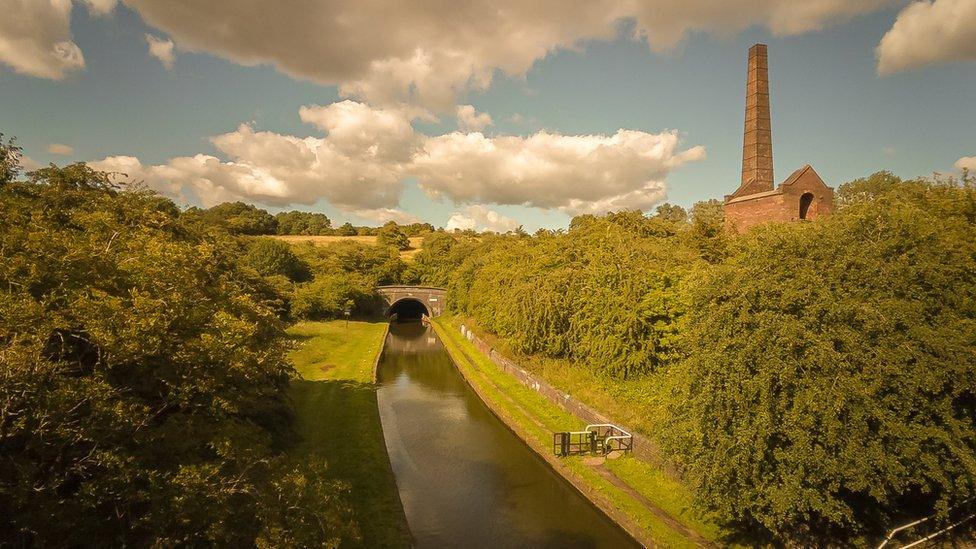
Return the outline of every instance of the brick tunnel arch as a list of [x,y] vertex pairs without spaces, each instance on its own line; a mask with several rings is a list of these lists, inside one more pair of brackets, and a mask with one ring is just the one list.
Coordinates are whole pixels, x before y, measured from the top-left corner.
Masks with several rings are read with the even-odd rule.
[[[400,285],[377,286],[376,292],[384,302],[384,315],[389,316],[395,312],[402,312],[404,308],[415,306],[407,304],[404,300],[410,300],[418,302],[426,309],[426,316],[435,317],[443,313],[447,308],[447,291],[443,288],[424,286]],[[394,307],[398,308],[394,312]]]
[[391,318],[395,317],[399,321],[409,321],[420,320],[425,316],[431,316],[428,307],[419,299],[412,297],[406,297],[397,300],[389,306],[387,314]]

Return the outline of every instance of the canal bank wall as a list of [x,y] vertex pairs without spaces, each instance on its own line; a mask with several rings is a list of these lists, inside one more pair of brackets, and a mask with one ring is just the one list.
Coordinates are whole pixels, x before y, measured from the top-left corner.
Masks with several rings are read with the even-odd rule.
[[[433,324],[448,352],[466,382],[491,411],[518,437],[579,493],[642,546],[647,547],[657,547],[662,544],[643,528],[626,512],[619,508],[608,498],[597,490],[564,462],[534,436],[501,405],[492,398],[478,380],[474,379],[472,371],[479,369],[464,350],[451,343],[449,335],[443,332],[452,329],[449,325],[435,321]],[[473,334],[462,326],[464,337],[474,344]],[[517,379],[523,383],[535,376],[523,371],[526,375]],[[461,363],[465,361],[470,365],[470,369]],[[484,380],[490,384],[491,380]],[[482,347],[477,348],[483,352]]]
[[554,387],[544,380],[521,367],[513,361],[503,356],[463,324],[459,327],[461,334],[489,359],[494,364],[517,380],[523,385],[533,390],[548,400],[588,424],[611,423],[620,427],[632,434],[634,443],[633,456],[663,469],[673,476],[677,476],[663,457],[659,447],[647,437],[637,432],[629,426],[620,423],[577,400],[570,395]]

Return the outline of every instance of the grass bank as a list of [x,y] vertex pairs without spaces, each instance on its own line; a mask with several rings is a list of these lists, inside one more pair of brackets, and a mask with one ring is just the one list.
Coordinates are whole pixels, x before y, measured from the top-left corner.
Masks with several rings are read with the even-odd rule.
[[289,356],[303,379],[292,381],[291,395],[295,406],[297,430],[303,441],[294,449],[298,459],[303,455],[318,455],[327,459],[332,475],[348,483],[352,490],[352,505],[363,536],[363,547],[410,547],[410,536],[384,442],[376,398],[373,369],[384,342],[387,326],[385,322],[331,321],[298,323],[288,331],[300,346]]
[[[348,236],[326,235],[266,235],[268,236],[292,244],[303,244],[307,243],[319,246],[327,246],[339,242],[357,242],[370,245],[376,245],[377,241],[377,236]],[[410,259],[422,249],[423,237],[409,237],[410,248],[400,251],[401,258],[406,259]]]
[[500,369],[458,332],[459,320],[451,317],[440,317],[434,321],[435,327],[449,353],[482,397],[520,436],[593,501],[646,545],[684,547],[721,543],[726,533],[696,509],[688,489],[659,468],[629,456],[604,461],[578,457],[554,458],[551,450],[553,432],[579,429],[583,427],[582,422]]

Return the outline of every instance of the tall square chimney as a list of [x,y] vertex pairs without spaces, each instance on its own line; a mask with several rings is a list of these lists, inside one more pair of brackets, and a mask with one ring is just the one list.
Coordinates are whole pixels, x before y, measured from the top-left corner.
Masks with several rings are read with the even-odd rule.
[[768,70],[767,45],[763,44],[754,44],[749,51],[743,150],[742,175],[740,187],[736,194],[740,196],[772,190],[774,186]]

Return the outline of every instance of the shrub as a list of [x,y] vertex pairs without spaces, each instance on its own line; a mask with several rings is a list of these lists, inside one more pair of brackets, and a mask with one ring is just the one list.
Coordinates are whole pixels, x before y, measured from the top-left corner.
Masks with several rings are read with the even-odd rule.
[[846,206],[831,219],[807,225],[766,226],[737,241],[727,262],[699,273],[688,282],[687,359],[673,372],[675,421],[669,430],[672,445],[698,489],[701,499],[726,519],[770,533],[781,540],[850,540],[850,536],[875,536],[899,521],[941,510],[976,491],[976,233],[971,215],[972,188],[921,181],[906,183],[886,181],[883,187],[863,180],[841,190]]

